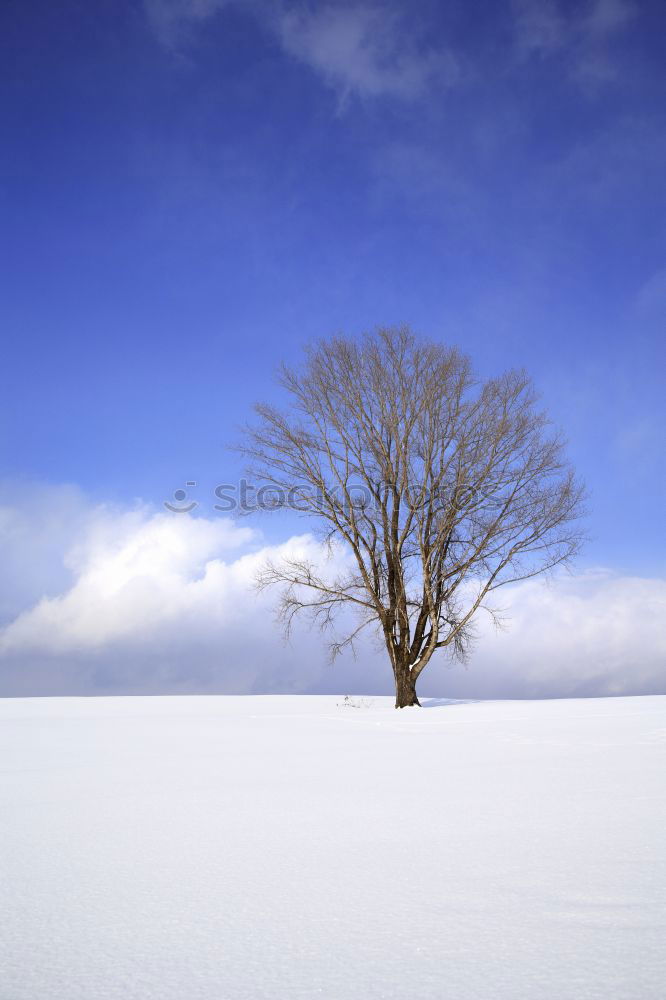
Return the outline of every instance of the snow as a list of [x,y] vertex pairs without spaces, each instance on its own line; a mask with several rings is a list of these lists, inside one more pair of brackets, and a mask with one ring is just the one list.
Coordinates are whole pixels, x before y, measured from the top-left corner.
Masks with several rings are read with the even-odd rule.
[[290,696],[18,699],[0,701],[0,969],[0,998],[13,1000],[219,1000],[397,998],[476,1000],[651,1000],[665,996],[666,886],[666,696],[530,702],[429,702],[427,707],[396,712],[388,699]]

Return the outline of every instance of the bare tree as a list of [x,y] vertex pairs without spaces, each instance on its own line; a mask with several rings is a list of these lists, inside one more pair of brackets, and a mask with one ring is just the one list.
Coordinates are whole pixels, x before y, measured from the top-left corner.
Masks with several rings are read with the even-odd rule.
[[516,370],[482,382],[473,375],[469,359],[455,349],[417,339],[408,328],[388,328],[354,339],[336,337],[310,347],[301,371],[282,366],[279,377],[292,405],[285,413],[269,405],[256,405],[258,423],[247,428],[242,449],[251,461],[251,471],[269,484],[279,507],[285,503],[314,517],[330,544],[342,543],[349,553],[348,568],[331,577],[314,559],[290,558],[264,565],[258,586],[281,586],[279,617],[288,631],[296,614],[306,612],[324,628],[345,622],[345,631],[331,642],[333,655],[352,644],[365,627],[374,626],[385,644],[395,679],[396,707],[418,705],[416,681],[438,649],[464,659],[472,637],[472,619],[481,607],[490,611],[489,596],[501,586],[542,573],[569,561],[580,547],[583,490],[565,459],[562,440],[539,409],[529,377]]

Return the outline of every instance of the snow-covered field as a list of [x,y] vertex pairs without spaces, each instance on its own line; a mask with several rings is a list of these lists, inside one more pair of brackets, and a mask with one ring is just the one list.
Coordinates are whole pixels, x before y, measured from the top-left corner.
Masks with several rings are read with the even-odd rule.
[[356,708],[336,697],[183,697],[0,700],[0,936],[0,998],[6,1000],[259,1000],[263,998],[529,1000],[661,1000],[666,993],[666,697],[528,702],[430,703],[421,710],[394,711],[389,699],[355,699]]

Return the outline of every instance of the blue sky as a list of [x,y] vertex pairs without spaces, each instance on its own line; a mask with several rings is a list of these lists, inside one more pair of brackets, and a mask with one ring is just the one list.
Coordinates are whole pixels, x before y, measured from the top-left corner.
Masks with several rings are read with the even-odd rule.
[[[238,460],[226,449],[256,399],[273,398],[272,372],[281,359],[296,361],[307,340],[341,330],[351,334],[379,324],[406,322],[422,334],[461,345],[484,374],[523,365],[532,373],[547,408],[570,440],[570,453],[591,491],[590,543],[579,568],[640,577],[665,577],[664,328],[666,308],[666,69],[662,56],[666,13],[661,3],[635,0],[367,3],[265,3],[260,0],[7,1],[2,9],[2,326],[4,330],[0,469],[5,507],[15,511],[61,511],[62,551],[48,571],[39,553],[21,559],[21,540],[5,532],[31,602],[55,594],[83,508],[155,509],[191,479],[198,517],[215,520],[213,487],[240,474]],[[276,544],[292,526],[263,522],[264,537]]]

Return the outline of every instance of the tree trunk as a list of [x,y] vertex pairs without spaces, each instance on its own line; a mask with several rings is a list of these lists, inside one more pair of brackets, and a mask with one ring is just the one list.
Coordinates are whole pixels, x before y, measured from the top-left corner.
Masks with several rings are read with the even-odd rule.
[[396,695],[395,708],[401,708],[411,706],[421,706],[416,694],[415,685],[415,681],[408,669],[403,669],[396,672]]

